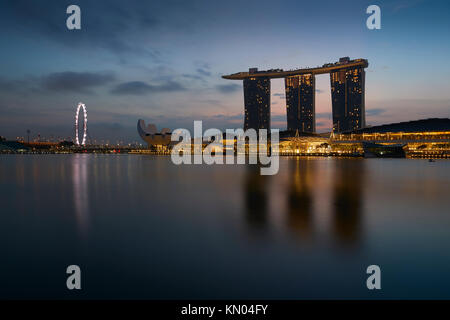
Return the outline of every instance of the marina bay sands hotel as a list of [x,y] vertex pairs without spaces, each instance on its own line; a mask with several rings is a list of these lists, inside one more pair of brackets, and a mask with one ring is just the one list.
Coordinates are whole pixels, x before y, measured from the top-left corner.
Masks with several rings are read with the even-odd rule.
[[349,57],[339,58],[339,62],[325,64],[321,67],[309,68],[285,71],[281,69],[273,69],[265,71],[259,71],[255,68],[251,68],[248,72],[242,72],[221,76],[225,79],[236,80],[243,80],[245,113],[244,126],[245,131],[249,128],[258,129],[270,129],[270,90],[272,78],[285,78],[285,86],[287,113],[287,130],[312,133],[316,132],[315,123],[315,75],[330,73],[332,105],[333,131],[338,132],[350,131],[365,127],[365,72],[364,68],[368,67],[368,61],[364,59],[356,59],[351,61]]

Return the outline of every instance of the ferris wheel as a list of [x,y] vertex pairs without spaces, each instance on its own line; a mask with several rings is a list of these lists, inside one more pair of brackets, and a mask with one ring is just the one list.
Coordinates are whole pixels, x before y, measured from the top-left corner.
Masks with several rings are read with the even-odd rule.
[[[87,137],[87,111],[86,107],[84,103],[80,102],[77,107],[75,118],[75,144],[78,145],[83,145],[83,147],[86,143]],[[81,143],[80,144],[79,136],[79,115],[81,108],[83,111],[83,135]]]

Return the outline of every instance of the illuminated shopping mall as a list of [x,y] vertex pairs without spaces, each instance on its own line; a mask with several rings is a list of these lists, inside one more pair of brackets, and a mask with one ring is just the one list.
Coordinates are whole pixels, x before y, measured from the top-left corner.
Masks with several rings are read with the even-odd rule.
[[[442,119],[434,118],[389,124],[364,128],[346,132],[318,134],[287,130],[280,132],[279,154],[289,156],[340,156],[371,157],[398,157],[421,158],[450,158],[450,119]],[[163,133],[157,133],[156,129],[149,132],[141,121],[138,126],[141,136],[148,144],[150,150],[167,153],[179,142],[170,140],[171,134],[166,128]],[[228,147],[233,152],[238,152],[235,140],[227,142],[225,134],[223,140],[223,147],[213,147],[212,153],[226,153]],[[193,152],[194,144],[192,140],[180,148],[184,152]],[[245,147],[246,153],[253,149],[247,143]],[[203,141],[202,148],[208,146],[209,142]]]
[[364,128],[346,132],[317,135],[301,135],[297,132],[295,136],[288,136],[280,139],[280,154],[285,155],[302,155],[343,156],[388,157],[434,158],[450,158],[450,119],[439,119],[435,118],[389,124]]

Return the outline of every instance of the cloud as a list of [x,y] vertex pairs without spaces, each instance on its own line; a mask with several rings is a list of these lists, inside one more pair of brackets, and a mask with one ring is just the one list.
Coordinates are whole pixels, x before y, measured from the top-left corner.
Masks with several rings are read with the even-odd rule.
[[67,16],[66,9],[70,2],[64,1],[58,1],[42,0],[38,2],[26,0],[6,0],[6,4],[0,12],[0,27],[7,32],[31,35],[38,38],[42,38],[76,50],[83,50],[87,48],[90,50],[103,49],[118,55],[123,59],[124,54],[141,55],[156,61],[160,59],[160,52],[129,36],[138,31],[142,34],[157,33],[161,26],[160,21],[153,5],[146,2],[129,0],[133,3],[122,7],[120,0],[110,0],[106,5],[104,1],[90,1],[80,0],[75,3],[81,7],[81,29],[74,32],[68,31],[65,22]]
[[116,76],[111,72],[81,72],[63,71],[61,72],[56,72],[40,76],[30,76],[19,79],[11,79],[0,77],[0,87],[4,89],[2,93],[19,95],[22,97],[32,94],[48,94],[49,92],[56,93],[73,93],[92,94],[94,88],[103,86],[114,81]]
[[236,84],[225,84],[221,85],[216,85],[216,88],[219,92],[224,93],[231,93],[236,91],[240,89],[240,86]]
[[77,72],[65,71],[67,72],[62,72],[52,73],[45,76],[41,79],[41,87],[47,90],[57,92],[67,92],[88,93],[92,93],[91,89],[95,87],[101,86],[111,82],[116,78],[111,72],[105,73]]
[[201,75],[209,77],[210,75],[211,77],[211,72],[206,70],[202,68],[198,68],[196,71]]
[[10,94],[13,93],[20,94],[21,96],[28,91],[28,92],[32,91],[30,89],[34,87],[36,83],[36,78],[23,79],[17,80],[19,79],[8,79],[1,77],[0,78],[0,88],[2,88],[2,93],[6,93]]
[[217,99],[203,99],[199,101],[202,103],[218,106],[222,106],[222,101]]
[[280,93],[276,93],[272,95],[275,97],[277,97],[281,100],[287,99],[286,98],[285,94]]
[[149,84],[145,82],[141,81],[133,81],[129,82],[125,82],[118,85],[110,91],[112,94],[121,95],[143,95],[151,93],[183,91],[187,89],[179,83],[175,81],[167,81],[164,83],[156,85]]
[[202,80],[204,79],[200,76],[195,74],[182,74],[182,78],[183,77],[190,79],[198,80]]
[[316,118],[324,118],[331,119],[332,115],[330,112],[323,112],[321,113],[316,113]]
[[366,110],[366,115],[370,116],[374,115],[373,116],[379,115],[385,112],[386,110],[387,109],[380,108],[376,108],[374,109],[370,109]]
[[[281,99],[285,99],[286,98],[284,93],[274,93],[273,96],[278,97]],[[321,93],[325,92],[324,91],[320,89],[316,89],[315,91],[320,94]]]
[[128,82],[122,83],[118,85],[113,89],[112,88],[111,93],[121,95],[131,94],[134,95],[142,95],[151,92],[152,88],[153,87],[144,82],[140,81],[131,81],[133,82]]
[[391,11],[394,13],[396,13],[400,11],[414,7],[418,4],[424,1],[422,0],[410,0],[406,1],[397,1],[389,5],[390,8],[391,6]]
[[201,65],[196,68],[195,73],[190,74],[188,73],[183,74],[180,76],[190,79],[203,81],[205,84],[207,80],[206,78],[211,77],[212,73],[208,70],[210,69],[209,65],[205,63],[201,63],[201,64],[197,62],[196,65]]
[[422,119],[433,117],[437,117],[450,118],[450,99],[390,99],[388,100],[367,100],[365,104],[373,107],[370,109],[366,109],[366,114],[368,118],[366,122],[369,124],[374,125],[398,122]]
[[123,130],[126,127],[122,124],[117,122],[108,123],[110,122],[97,122],[99,123],[94,123],[93,126],[98,129],[103,129],[101,130],[115,132]]

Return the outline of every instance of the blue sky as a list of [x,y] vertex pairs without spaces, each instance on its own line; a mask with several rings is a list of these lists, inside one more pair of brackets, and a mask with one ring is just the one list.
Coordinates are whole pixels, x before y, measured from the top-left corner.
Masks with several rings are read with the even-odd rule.
[[[243,127],[243,92],[241,82],[221,79],[221,75],[246,70],[250,67],[288,69],[298,67],[314,66],[336,61],[340,56],[369,59],[366,77],[366,97],[367,123],[371,125],[432,117],[450,117],[450,45],[448,39],[450,32],[450,3],[446,1],[263,1],[139,1],[135,0],[121,1],[37,1],[5,0],[0,5],[0,38],[2,42],[0,53],[0,134],[9,138],[25,135],[27,128],[34,135],[72,137],[75,105],[82,100],[88,108],[90,137],[99,141],[139,141],[135,123],[141,118],[162,128],[192,127],[193,120],[204,120],[204,127],[230,128]],[[327,131],[331,126],[329,76],[317,76],[316,105],[318,130]],[[272,80],[272,126],[284,129],[286,121],[283,80]],[[365,9],[371,4],[379,4],[382,16],[382,30],[367,30]],[[71,4],[80,5],[82,30],[69,31],[66,27],[66,7]]]

